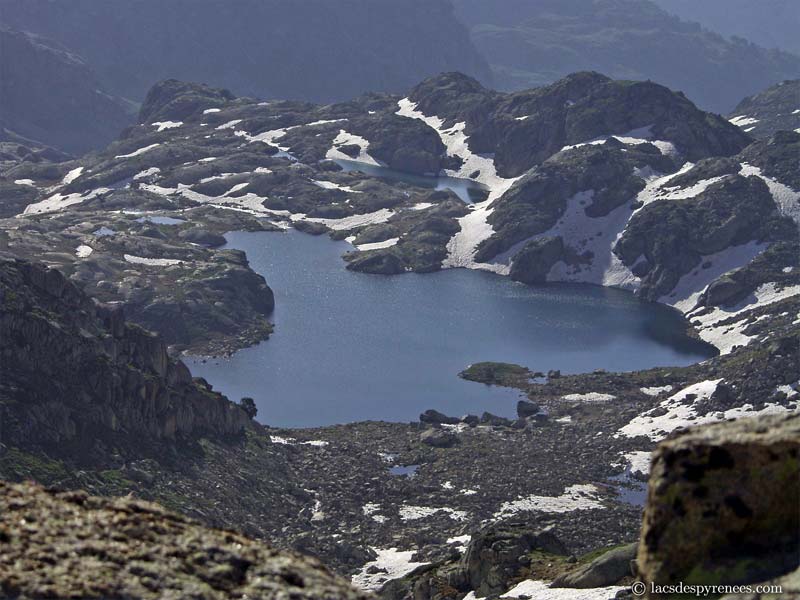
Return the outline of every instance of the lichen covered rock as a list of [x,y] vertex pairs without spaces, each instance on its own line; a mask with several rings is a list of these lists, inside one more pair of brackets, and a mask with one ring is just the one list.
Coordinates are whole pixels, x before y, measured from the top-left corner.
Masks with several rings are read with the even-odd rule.
[[640,574],[646,583],[731,584],[758,582],[790,571],[797,566],[800,537],[800,463],[800,414],[784,416],[775,415],[701,427],[661,444],[655,452],[637,561]]
[[293,553],[277,550],[231,531],[212,529],[153,504],[136,500],[93,497],[83,492],[52,492],[30,483],[13,485],[0,481],[0,538],[3,548],[0,558],[0,596],[20,598],[186,598],[207,599],[244,598],[314,600],[355,600],[371,598],[334,576],[318,561]]

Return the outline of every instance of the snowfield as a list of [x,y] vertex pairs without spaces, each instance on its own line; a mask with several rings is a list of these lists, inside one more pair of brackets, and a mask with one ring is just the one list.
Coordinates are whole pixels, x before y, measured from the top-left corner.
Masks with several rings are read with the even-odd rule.
[[778,414],[794,410],[775,403],[767,403],[762,410],[756,410],[749,404],[723,411],[701,415],[697,414],[697,405],[703,401],[709,399],[723,379],[700,381],[683,389],[663,401],[656,407],[636,417],[614,434],[614,438],[622,436],[632,438],[643,436],[653,441],[659,441],[676,429],[735,418],[768,414]]
[[[419,567],[429,564],[424,562],[413,562],[412,558],[416,551],[400,551],[396,548],[383,549],[373,548],[377,555],[376,559],[364,565],[361,570],[352,577],[352,583],[361,589],[378,591],[386,581],[402,577]],[[376,571],[372,574],[368,571]]]
[[600,503],[598,495],[599,490],[592,484],[578,484],[566,488],[561,496],[542,496],[532,495],[512,501],[503,503],[498,511],[494,515],[494,519],[503,518],[524,511],[532,511],[548,513],[561,513],[579,510],[601,509],[605,507]]

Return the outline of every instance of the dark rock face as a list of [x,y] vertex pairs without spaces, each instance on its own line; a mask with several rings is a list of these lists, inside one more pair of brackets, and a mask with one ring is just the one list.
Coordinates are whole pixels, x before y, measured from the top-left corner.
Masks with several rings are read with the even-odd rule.
[[[492,66],[498,89],[521,89],[547,84],[579,69],[593,69],[621,79],[653,80],[683,91],[703,108],[726,114],[738,99],[785,79],[796,78],[800,75],[800,59],[791,54],[770,49],[775,45],[772,27],[762,29],[769,37],[769,43],[760,48],[743,39],[727,39],[694,23],[682,21],[649,2],[633,0],[603,0],[588,2],[581,0],[510,0],[499,5],[483,0],[455,0],[457,15],[471,28],[473,41]],[[715,25],[725,18],[730,2],[719,3],[725,8],[710,9],[707,3],[691,2],[692,10],[712,12]],[[785,26],[794,38],[795,28]],[[749,2],[748,10],[759,10]],[[793,4],[789,10],[796,14],[796,8]],[[662,4],[675,0],[662,0]]]
[[401,258],[397,256],[393,250],[378,250],[352,255],[352,258],[348,257],[349,261],[347,265],[348,269],[360,271],[366,273],[391,275],[392,274],[399,274],[405,271]]
[[[57,43],[29,33],[0,27],[0,70],[3,74],[0,84],[0,126],[20,136],[73,153],[81,153],[106,145],[118,136],[121,130],[133,121],[133,116],[126,103],[99,90],[100,86],[89,66],[79,57]],[[0,6],[0,13],[4,13],[4,7]]]
[[[259,97],[299,98],[325,102],[350,98],[368,91],[402,91],[430,74],[457,69],[488,80],[488,66],[473,47],[465,28],[458,23],[448,2],[441,0],[416,0],[399,4],[384,0],[352,0],[334,5],[324,0],[309,0],[288,4],[279,0],[240,0],[234,7],[225,0],[174,0],[166,5],[158,0],[145,0],[132,4],[124,0],[99,3],[89,0],[68,1],[2,0],[0,12],[9,25],[47,35],[80,53],[94,66],[107,90],[139,101],[156,81],[174,77],[231,89],[234,93]],[[398,53],[399,48],[414,49]]]
[[777,179],[795,190],[800,189],[800,169],[798,169],[798,155],[800,155],[800,132],[794,131],[779,131],[767,139],[759,141],[747,147],[740,155],[742,161],[761,169],[765,175]]
[[532,284],[545,282],[547,274],[552,266],[563,257],[564,249],[563,240],[559,237],[553,238],[549,237],[535,240],[527,243],[520,252],[515,255],[509,275],[514,280]]
[[169,439],[204,433],[223,436],[239,434],[250,420],[242,409],[194,381],[183,363],[170,359],[160,338],[125,321],[121,308],[96,304],[57,271],[37,264],[2,257],[0,261],[0,351],[2,371],[0,394],[3,440],[23,446],[32,443],[43,447],[72,444],[107,435],[157,439]]
[[[82,491],[54,492],[29,483],[16,485],[0,482],[0,536],[4,548],[0,564],[0,588],[4,596],[53,599],[122,597],[152,599],[175,596],[214,600],[248,597],[276,600],[289,597],[299,600],[365,600],[373,596],[356,590],[343,580],[334,576],[318,561],[295,553],[278,550],[234,532],[209,528],[152,503],[127,499],[110,499],[91,496]],[[28,527],[18,527],[21,519],[32,524]]]
[[716,582],[731,584],[755,583],[793,570],[798,567],[800,486],[798,457],[800,453],[800,414],[784,416],[766,416],[697,428],[663,443],[655,451],[637,560],[639,573],[646,583],[673,584],[681,581],[686,584]]
[[731,121],[738,124],[752,136],[759,139],[765,139],[770,137],[780,130],[789,131],[794,131],[800,127],[800,92],[800,78],[781,82],[741,101],[729,115]]
[[643,277],[642,296],[655,300],[673,288],[681,276],[700,264],[702,256],[717,252],[729,246],[741,244],[751,240],[765,240],[774,241],[796,235],[796,229],[792,223],[780,216],[766,184],[758,178],[732,175],[710,186],[701,194],[689,201],[671,200],[652,203],[634,215],[614,250],[626,264],[631,265],[642,255],[649,265],[653,265]]
[[521,522],[502,522],[490,525],[474,534],[465,554],[461,560],[460,567],[464,581],[469,589],[475,590],[478,597],[501,593],[508,589],[508,585],[518,574],[523,566],[519,559],[535,551],[559,555],[567,554],[567,549],[552,532],[546,529],[539,529]]

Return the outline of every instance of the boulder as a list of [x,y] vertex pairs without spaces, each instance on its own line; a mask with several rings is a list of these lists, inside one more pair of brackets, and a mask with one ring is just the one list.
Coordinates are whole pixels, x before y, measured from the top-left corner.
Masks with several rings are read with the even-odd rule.
[[571,588],[594,588],[614,585],[627,576],[632,576],[632,562],[636,557],[639,542],[635,542],[608,551],[590,562],[578,568],[555,579],[550,587]]
[[477,597],[482,597],[500,593],[508,589],[510,582],[520,576],[524,560],[531,552],[536,551],[557,555],[567,555],[567,549],[549,528],[536,527],[524,521],[505,521],[492,524],[480,530],[473,535],[466,551],[459,564],[461,576],[456,578],[464,582],[468,588],[474,590]]
[[536,415],[540,410],[540,406],[536,403],[530,401],[524,400],[519,400],[517,404],[517,414],[520,418],[524,419]]
[[698,427],[660,444],[654,453],[647,501],[637,559],[639,575],[648,584],[701,584],[718,583],[735,585],[758,582],[787,572],[797,567],[800,548],[800,462],[800,414],[766,416]]
[[456,424],[461,421],[457,418],[448,416],[440,412],[433,409],[429,409],[422,413],[419,418],[420,422],[434,424]]
[[480,418],[480,423],[487,425],[505,427],[511,426],[513,422],[509,419],[487,412],[484,412]]
[[449,448],[458,443],[458,436],[452,433],[438,429],[429,429],[420,434],[420,441],[427,445],[438,448]]

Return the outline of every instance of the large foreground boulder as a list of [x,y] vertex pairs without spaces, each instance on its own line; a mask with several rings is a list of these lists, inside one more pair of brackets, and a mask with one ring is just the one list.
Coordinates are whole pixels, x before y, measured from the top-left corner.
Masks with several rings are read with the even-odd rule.
[[637,560],[640,575],[650,590],[650,584],[742,584],[758,582],[787,573],[797,567],[800,559],[800,414],[772,415],[697,428],[661,444],[655,452]]
[[352,600],[372,598],[333,575],[319,561],[296,554],[277,550],[233,532],[208,528],[154,504],[133,500],[92,497],[83,492],[53,492],[32,484],[0,483],[0,596],[30,598],[134,598],[147,599],[178,598],[213,599],[243,598],[313,600]]

